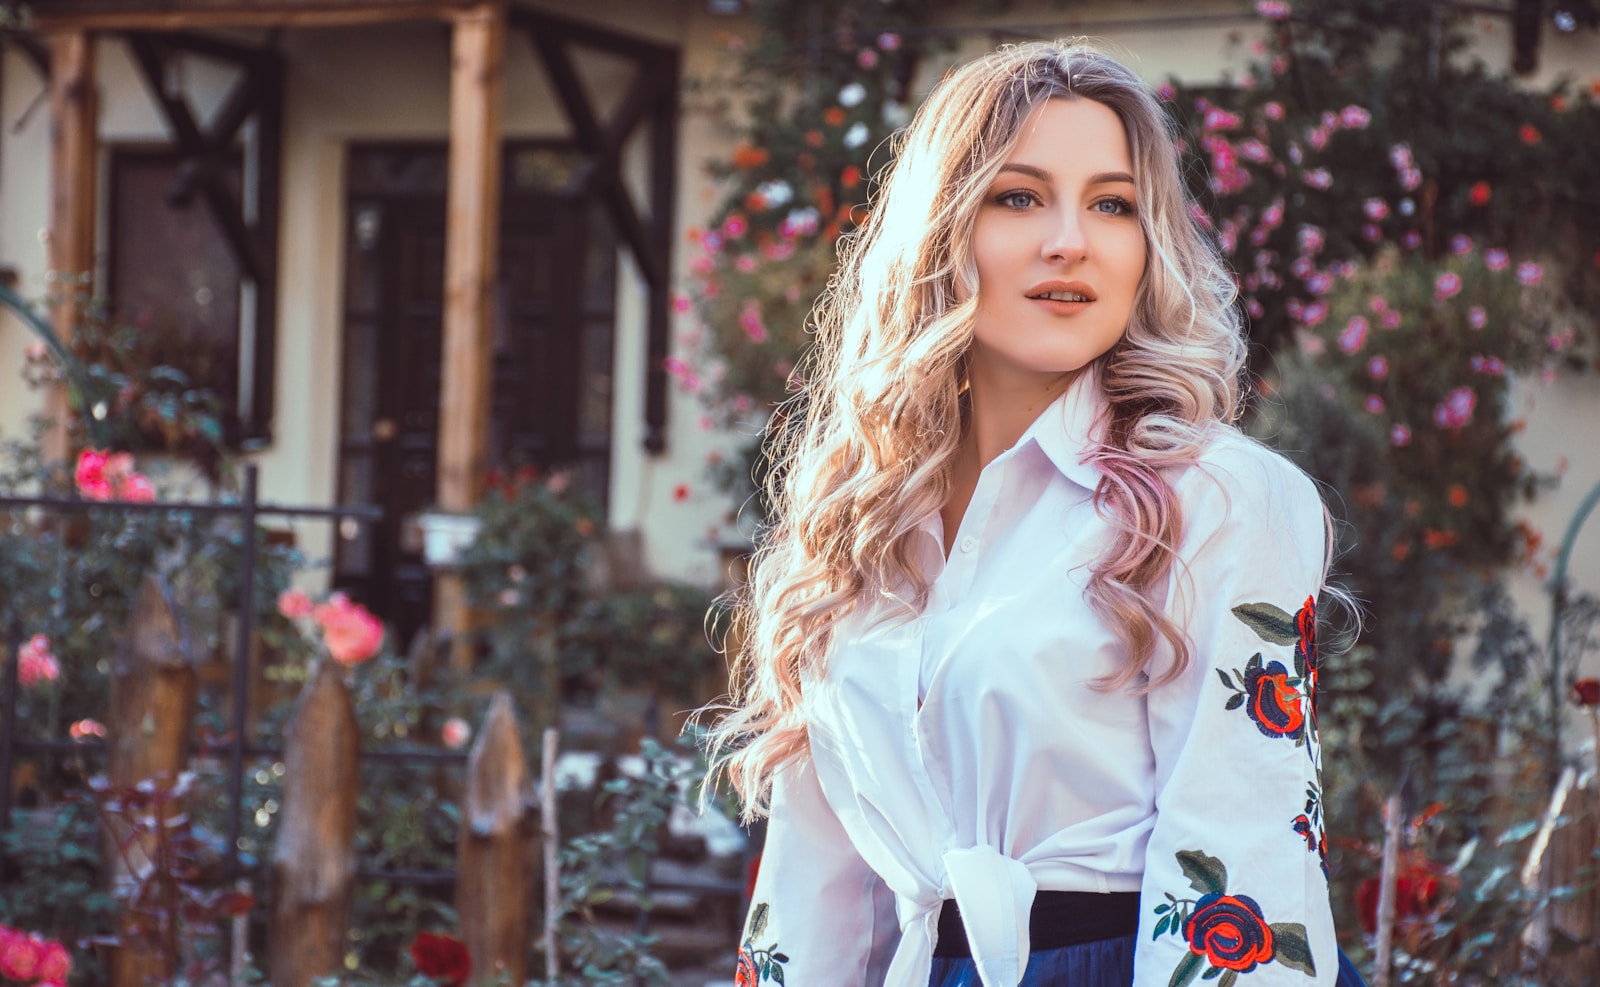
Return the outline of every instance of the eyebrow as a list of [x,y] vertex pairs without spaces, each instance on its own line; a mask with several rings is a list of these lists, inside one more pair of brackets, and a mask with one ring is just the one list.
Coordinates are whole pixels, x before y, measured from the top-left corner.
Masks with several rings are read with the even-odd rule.
[[[1042,181],[1049,182],[1053,181],[1053,175],[1045,169],[1022,163],[1007,163],[1001,166],[1000,172],[1014,172],[1029,176]],[[1091,176],[1088,185],[1096,185],[1117,183],[1136,184],[1132,175],[1126,172],[1115,171],[1098,173]]]

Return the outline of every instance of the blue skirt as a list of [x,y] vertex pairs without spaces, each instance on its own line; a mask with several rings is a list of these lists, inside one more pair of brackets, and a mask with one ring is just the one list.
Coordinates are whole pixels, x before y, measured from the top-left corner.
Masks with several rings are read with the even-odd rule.
[[[1019,987],[1128,987],[1132,983],[1136,935],[1127,935],[1030,953],[1028,965]],[[973,959],[935,956],[928,987],[982,987]]]
[[[1136,935],[1130,935],[1031,953],[1026,971],[1019,987],[1128,987],[1132,984]],[[974,962],[969,958],[934,957],[929,987],[982,987]],[[1366,987],[1364,979],[1341,950],[1339,954],[1339,973],[1336,987]]]

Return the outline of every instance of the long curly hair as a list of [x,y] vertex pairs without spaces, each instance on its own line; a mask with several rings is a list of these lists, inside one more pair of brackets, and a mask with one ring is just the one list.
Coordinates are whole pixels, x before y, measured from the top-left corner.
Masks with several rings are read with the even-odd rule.
[[1153,91],[1131,71],[1084,40],[1009,46],[949,73],[894,142],[894,158],[861,227],[840,242],[840,267],[812,313],[816,340],[803,366],[802,392],[778,411],[768,432],[770,518],[733,611],[733,696],[709,734],[713,763],[742,797],[746,819],[764,814],[775,770],[807,750],[801,687],[824,670],[836,625],[856,608],[877,599],[914,613],[925,604],[929,586],[914,558],[917,526],[945,503],[964,424],[962,392],[979,288],[971,242],[976,214],[1030,113],[1047,99],[1089,99],[1116,111],[1129,139],[1147,260],[1126,333],[1096,367],[1110,413],[1105,441],[1090,456],[1102,475],[1095,506],[1115,529],[1111,545],[1091,567],[1087,601],[1126,647],[1126,665],[1101,688],[1126,687],[1144,675],[1161,638],[1167,640],[1176,660],[1157,684],[1184,668],[1191,648],[1153,596],[1171,572],[1182,526],[1179,505],[1162,471],[1193,462],[1217,424],[1237,417],[1245,350],[1233,279],[1198,222],[1181,177],[1172,125]]

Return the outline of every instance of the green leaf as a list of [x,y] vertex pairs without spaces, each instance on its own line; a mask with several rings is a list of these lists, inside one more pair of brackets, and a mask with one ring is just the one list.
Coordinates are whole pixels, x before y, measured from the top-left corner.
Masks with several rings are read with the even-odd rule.
[[1171,923],[1172,915],[1168,914],[1163,916],[1157,924],[1152,934],[1151,940],[1154,941],[1166,932]]
[[784,985],[784,972],[781,966],[775,964],[769,966],[766,976],[779,985]]
[[787,963],[789,958],[784,953],[778,952],[773,952],[771,955],[773,960],[778,963]]
[[1211,980],[1216,979],[1224,972],[1222,967],[1211,966],[1202,975],[1201,980]]
[[752,939],[759,937],[764,933],[767,923],[769,912],[768,903],[762,902],[756,905],[751,915],[748,936]]
[[1190,881],[1192,887],[1202,894],[1225,894],[1227,882],[1227,868],[1221,861],[1198,850],[1177,851],[1176,858],[1184,874]]
[[1161,915],[1171,910],[1172,906],[1170,903],[1159,905],[1154,909],[1154,914]]
[[1229,970],[1223,974],[1218,983],[1218,987],[1233,987],[1238,978],[1237,971]]
[[1297,643],[1298,633],[1293,616],[1272,604],[1263,602],[1241,605],[1233,608],[1232,612],[1255,631],[1259,637],[1270,643],[1282,645]]
[[1225,710],[1233,710],[1241,707],[1244,703],[1245,697],[1244,693],[1236,693],[1230,697],[1225,705]]
[[1235,687],[1229,673],[1220,668],[1216,670],[1224,686],[1230,689],[1234,689]]
[[1274,945],[1274,959],[1309,976],[1315,976],[1316,972],[1304,925],[1299,923],[1277,923],[1270,926],[1273,933]]
[[1204,962],[1201,956],[1191,951],[1179,962],[1169,982],[1168,987],[1185,987],[1196,979]]

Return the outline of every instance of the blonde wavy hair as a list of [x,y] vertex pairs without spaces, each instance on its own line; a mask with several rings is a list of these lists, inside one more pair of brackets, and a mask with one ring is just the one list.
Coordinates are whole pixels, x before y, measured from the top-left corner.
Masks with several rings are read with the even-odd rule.
[[1233,279],[1197,221],[1181,177],[1172,125],[1152,90],[1124,66],[1082,39],[1010,46],[956,69],[935,89],[894,144],[894,159],[859,230],[841,241],[839,268],[813,312],[815,340],[804,366],[803,391],[778,411],[769,427],[771,517],[734,607],[731,640],[737,641],[730,704],[709,732],[713,772],[723,772],[743,801],[746,819],[764,814],[775,770],[808,749],[801,688],[824,670],[835,625],[864,602],[887,597],[913,612],[925,604],[929,585],[914,560],[917,525],[944,505],[964,422],[961,393],[979,289],[971,242],[976,214],[1031,112],[1047,99],[1089,99],[1116,111],[1128,135],[1147,259],[1126,334],[1099,362],[1099,377],[1109,408],[1109,432],[1090,458],[1102,474],[1095,503],[1117,534],[1091,569],[1087,601],[1125,645],[1127,665],[1102,688],[1124,687],[1144,675],[1161,638],[1177,658],[1160,684],[1187,664],[1190,644],[1152,597],[1171,571],[1182,524],[1179,505],[1162,471],[1193,462],[1216,424],[1237,417],[1245,352]]

